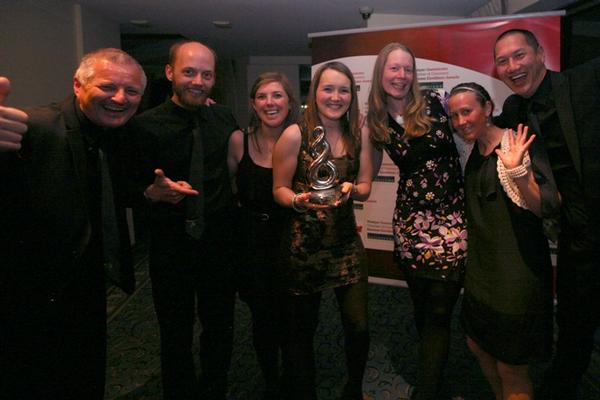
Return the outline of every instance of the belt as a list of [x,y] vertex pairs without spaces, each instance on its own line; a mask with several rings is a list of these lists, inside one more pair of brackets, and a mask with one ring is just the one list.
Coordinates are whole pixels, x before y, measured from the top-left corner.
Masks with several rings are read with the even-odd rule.
[[249,217],[250,217],[254,220],[258,221],[263,222],[269,221],[271,217],[270,214],[266,213],[257,212],[252,210],[245,209],[245,211]]
[[254,218],[259,221],[264,222],[268,221],[270,219],[270,215],[267,213],[259,213],[251,211],[250,214]]

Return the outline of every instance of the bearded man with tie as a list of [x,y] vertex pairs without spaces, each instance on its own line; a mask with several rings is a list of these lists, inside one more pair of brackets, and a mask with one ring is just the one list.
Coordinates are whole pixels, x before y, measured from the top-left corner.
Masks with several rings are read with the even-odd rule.
[[[216,57],[212,49],[199,42],[185,41],[172,45],[164,74],[172,83],[173,94],[166,102],[134,118],[133,126],[145,159],[140,187],[151,204],[150,223],[149,263],[155,309],[160,327],[162,384],[165,399],[191,399],[224,400],[227,392],[227,377],[232,351],[233,329],[234,290],[231,275],[235,238],[233,234],[235,201],[232,192],[227,164],[228,141],[237,124],[230,110],[218,104],[205,105],[215,82],[215,69]],[[200,350],[201,380],[197,380],[192,345],[196,314],[201,323]]]

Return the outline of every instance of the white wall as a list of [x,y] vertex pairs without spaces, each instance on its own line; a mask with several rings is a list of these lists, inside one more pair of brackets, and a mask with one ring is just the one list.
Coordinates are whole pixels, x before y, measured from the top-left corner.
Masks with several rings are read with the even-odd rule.
[[79,6],[70,0],[2,0],[0,4],[0,66],[0,75],[9,77],[12,84],[12,93],[6,103],[21,107],[44,104],[63,99],[72,92],[72,77],[81,54],[97,47],[119,47],[119,25],[85,10],[78,11]]
[[104,16],[80,6],[76,5],[76,9],[81,9],[81,27],[82,29],[80,33],[83,39],[83,54],[98,48],[106,47],[121,48],[120,31],[120,27],[118,23]]
[[556,10],[566,7],[568,5],[576,2],[576,0],[490,0],[489,2],[471,14],[471,17],[481,17],[501,15],[503,14],[502,9],[504,5],[505,9],[505,14],[529,13]]
[[247,92],[248,94],[254,82],[259,75],[265,72],[276,71],[285,74],[289,79],[295,92],[296,97],[299,98],[300,94],[300,87],[299,66],[303,64],[311,65],[311,57],[307,56],[305,57],[291,56],[289,57],[250,57],[248,66],[247,67]]
[[370,15],[372,16],[367,20],[367,28],[390,26],[406,24],[444,20],[459,19],[464,17],[462,16],[439,16],[417,15],[382,14],[376,14],[378,13]]
[[486,4],[468,16],[459,13],[455,16],[408,15],[384,14],[372,14],[367,21],[367,27],[371,28],[376,27],[381,27],[443,20],[460,19],[472,17],[476,17],[497,16],[502,15],[502,5],[506,7],[505,14],[509,15],[524,12],[530,12],[549,11],[560,8],[575,2],[577,0],[489,0]]

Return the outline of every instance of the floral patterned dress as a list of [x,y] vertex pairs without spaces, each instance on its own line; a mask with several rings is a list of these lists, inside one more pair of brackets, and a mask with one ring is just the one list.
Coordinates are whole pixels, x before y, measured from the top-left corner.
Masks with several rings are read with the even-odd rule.
[[394,256],[406,275],[413,277],[425,278],[448,281],[462,281],[467,249],[467,238],[466,221],[464,215],[464,190],[458,154],[448,124],[446,115],[437,94],[428,90],[424,94],[427,104],[427,114],[435,119],[427,133],[419,137],[408,139],[403,138],[404,129],[389,115],[389,126],[390,142],[385,147],[387,153],[399,169],[400,173],[393,223],[395,246]]

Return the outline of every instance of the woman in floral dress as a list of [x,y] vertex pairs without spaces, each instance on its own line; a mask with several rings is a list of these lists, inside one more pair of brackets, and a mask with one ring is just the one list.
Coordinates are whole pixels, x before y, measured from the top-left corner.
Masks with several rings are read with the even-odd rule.
[[460,292],[464,271],[467,235],[464,214],[464,191],[458,155],[448,124],[448,120],[437,94],[431,91],[420,92],[416,74],[415,58],[411,50],[400,43],[390,43],[380,51],[374,67],[367,120],[371,138],[378,148],[384,149],[399,169],[400,173],[393,223],[395,245],[394,258],[405,275],[413,304],[416,325],[420,338],[416,399],[437,399],[444,368],[448,355],[452,311]]

